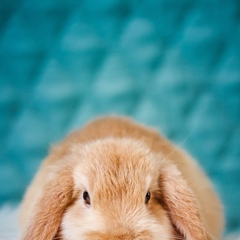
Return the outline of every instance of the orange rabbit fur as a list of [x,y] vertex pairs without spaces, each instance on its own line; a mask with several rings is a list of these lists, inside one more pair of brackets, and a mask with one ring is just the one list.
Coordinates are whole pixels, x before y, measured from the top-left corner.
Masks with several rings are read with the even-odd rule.
[[220,239],[223,228],[223,219],[222,206],[209,181],[195,161],[183,151],[175,146],[154,130],[138,124],[127,118],[115,117],[105,117],[91,122],[81,129],[71,134],[62,142],[53,148],[49,156],[45,159],[36,176],[26,193],[22,205],[20,217],[20,222],[22,230],[22,240],[50,240],[54,239],[73,240],[135,240],[171,240],[175,239],[198,240]]

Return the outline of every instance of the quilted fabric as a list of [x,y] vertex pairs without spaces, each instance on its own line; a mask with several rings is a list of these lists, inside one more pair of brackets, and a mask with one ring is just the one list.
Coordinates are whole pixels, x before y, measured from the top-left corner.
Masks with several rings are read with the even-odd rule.
[[240,0],[140,0],[105,0],[99,1],[61,0],[0,0],[0,165],[0,203],[19,202],[26,187],[32,178],[42,159],[46,155],[50,145],[65,136],[67,132],[80,127],[89,120],[97,116],[113,113],[130,116],[143,123],[156,127],[172,140],[189,151],[198,160],[212,180],[225,206],[228,232],[240,229],[240,100]]

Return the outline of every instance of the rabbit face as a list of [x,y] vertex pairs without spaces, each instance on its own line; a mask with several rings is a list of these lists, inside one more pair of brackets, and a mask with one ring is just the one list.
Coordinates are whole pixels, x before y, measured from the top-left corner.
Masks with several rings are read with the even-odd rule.
[[78,192],[76,200],[68,208],[64,215],[61,227],[61,232],[63,239],[71,240],[84,239],[88,240],[95,239],[123,239],[128,240],[139,239],[158,239],[167,240],[171,239],[172,233],[172,228],[166,212],[159,202],[160,192],[158,185],[158,162],[148,148],[142,143],[128,139],[105,139],[107,140],[93,142],[84,146],[74,146],[70,157],[71,161],[77,163],[73,174],[75,190]]

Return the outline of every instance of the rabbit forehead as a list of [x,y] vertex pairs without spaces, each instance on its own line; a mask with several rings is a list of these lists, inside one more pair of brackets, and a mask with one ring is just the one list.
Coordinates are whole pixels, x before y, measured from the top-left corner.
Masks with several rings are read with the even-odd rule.
[[140,141],[126,138],[119,139],[111,138],[99,140],[83,145],[75,145],[72,150],[74,157],[77,162],[74,172],[74,178],[75,184],[81,188],[86,188],[90,191],[99,186],[101,189],[106,188],[120,187],[127,184],[129,189],[133,188],[136,192],[137,188],[135,182],[139,188],[146,190],[150,187],[152,183],[157,178],[156,174],[158,165],[154,155],[146,145]]

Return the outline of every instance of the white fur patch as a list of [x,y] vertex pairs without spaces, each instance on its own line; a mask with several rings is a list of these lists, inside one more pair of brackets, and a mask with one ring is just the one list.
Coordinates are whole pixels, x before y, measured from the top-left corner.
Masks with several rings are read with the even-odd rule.
[[[78,217],[80,218],[77,218],[70,213],[69,212],[69,211],[65,214],[63,218],[62,224],[63,232],[62,230],[63,238],[66,239],[71,240],[75,240],[79,239],[84,240],[86,239],[86,234],[92,231],[101,231],[106,228],[102,220],[99,216],[93,209],[89,208],[82,207],[81,211],[84,218]],[[81,205],[80,201],[79,204]]]

